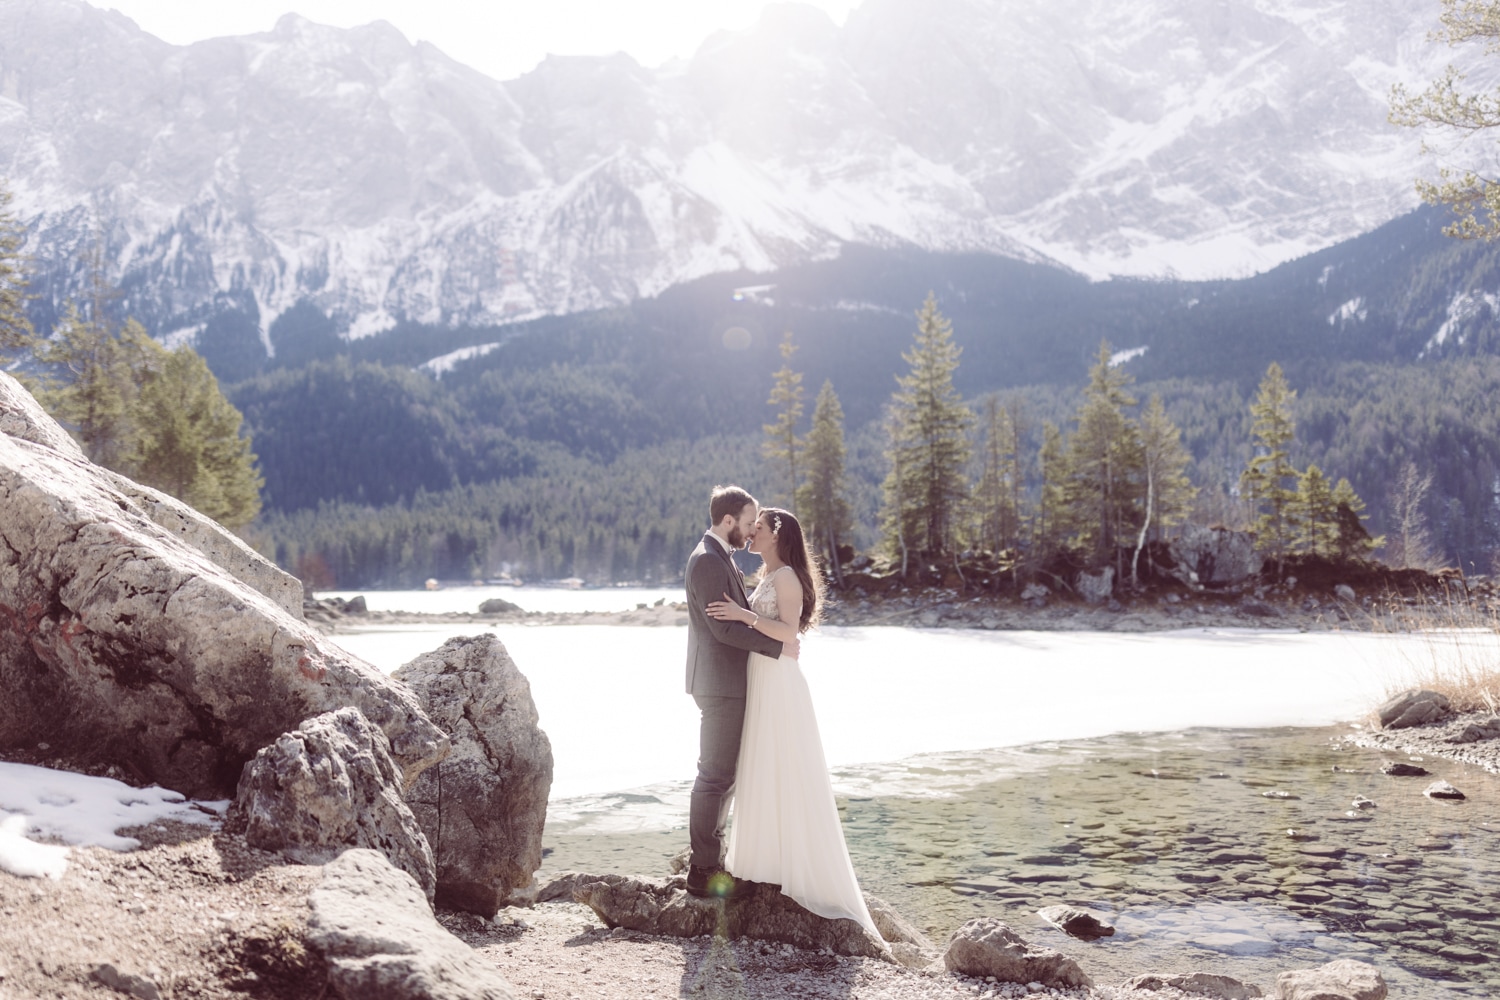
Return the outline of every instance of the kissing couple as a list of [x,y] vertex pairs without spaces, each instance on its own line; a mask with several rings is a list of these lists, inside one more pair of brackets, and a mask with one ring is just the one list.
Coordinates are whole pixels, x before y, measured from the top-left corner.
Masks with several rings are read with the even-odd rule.
[[[699,765],[690,803],[691,856],[686,891],[696,896],[730,896],[738,879],[778,885],[784,894],[820,917],[854,919],[881,941],[860,891],[843,836],[808,685],[799,664],[800,636],[818,622],[823,581],[795,515],[777,508],[759,508],[751,494],[735,485],[714,488],[710,503],[711,526],[688,559],[685,578],[689,620],[686,686],[701,711]],[[763,559],[762,581],[748,598],[732,555],[742,546]],[[733,822],[724,841],[733,803]]]

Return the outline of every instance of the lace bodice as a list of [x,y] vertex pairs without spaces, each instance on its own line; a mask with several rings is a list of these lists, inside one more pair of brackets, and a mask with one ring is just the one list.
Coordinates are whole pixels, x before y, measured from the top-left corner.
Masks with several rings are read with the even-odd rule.
[[782,568],[762,579],[750,597],[750,609],[762,617],[779,621],[776,594],[774,583],[775,578],[790,567],[783,566]]

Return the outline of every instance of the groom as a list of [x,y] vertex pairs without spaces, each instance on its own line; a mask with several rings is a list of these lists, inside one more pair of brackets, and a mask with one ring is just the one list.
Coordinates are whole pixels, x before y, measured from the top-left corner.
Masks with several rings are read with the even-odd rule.
[[[745,710],[748,651],[754,651],[777,659],[783,652],[783,644],[743,624],[709,618],[706,608],[710,602],[727,599],[749,607],[741,575],[732,558],[732,552],[743,547],[755,524],[759,506],[752,496],[737,486],[715,487],[709,504],[712,525],[688,559],[685,577],[689,622],[686,685],[701,711],[699,769],[690,800],[691,853],[687,892],[702,897],[712,894],[725,895],[732,891],[733,879],[722,875],[723,839],[733,792]],[[786,652],[795,657],[799,653],[795,639]]]

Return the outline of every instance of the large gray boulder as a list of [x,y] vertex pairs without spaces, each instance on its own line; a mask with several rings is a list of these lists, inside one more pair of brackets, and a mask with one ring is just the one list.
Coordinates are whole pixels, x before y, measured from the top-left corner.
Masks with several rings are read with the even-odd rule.
[[1410,689],[1391,698],[1380,706],[1377,711],[1381,726],[1386,729],[1408,728],[1442,720],[1452,713],[1451,704],[1446,696],[1438,692],[1420,689]]
[[1171,574],[1185,584],[1194,587],[1222,587],[1236,585],[1259,576],[1264,562],[1256,548],[1254,535],[1221,527],[1189,526],[1169,543],[1169,552],[1176,565]]
[[1311,969],[1285,972],[1278,975],[1276,983],[1276,1000],[1385,1000],[1388,989],[1379,970],[1374,966],[1353,960],[1342,959]]
[[1069,987],[1092,986],[1092,982],[1074,960],[1052,949],[1035,946],[1026,941],[1000,920],[988,916],[969,920],[954,932],[942,959],[948,971],[976,977],[995,977],[998,981],[1026,983],[1038,982],[1048,987]]
[[[90,464],[49,434],[43,418],[11,402],[7,426],[21,426],[28,436],[0,435],[0,691],[0,747],[50,742],[54,751],[121,765],[140,781],[158,783],[193,796],[229,797],[244,764],[256,751],[311,716],[347,705],[357,706],[388,737],[394,759],[408,782],[447,752],[447,737],[427,719],[412,693],[327,641],[283,605],[220,564],[246,555],[221,530],[164,497]],[[219,562],[205,553],[219,544]]]
[[322,878],[311,894],[308,943],[327,960],[331,992],[345,1000],[515,1000],[516,993],[495,968],[438,924],[419,885],[406,873],[397,869],[379,852],[355,848],[325,866]]
[[[301,618],[303,593],[301,582],[259,554],[232,533],[179,500],[102,467],[95,467],[100,475],[151,520],[178,537],[232,575],[268,597],[295,617]],[[46,447],[63,456],[87,463],[86,457],[75,440],[49,416],[24,387],[9,375],[0,371],[0,433]]]
[[394,676],[410,687],[433,722],[450,736],[453,751],[440,763],[424,772],[407,792],[407,800],[433,848],[437,866],[437,900],[439,905],[492,916],[515,891],[529,887],[542,859],[542,835],[553,771],[550,741],[538,725],[538,715],[527,681],[496,636],[488,634],[454,639],[400,668]]
[[1114,580],[1114,567],[1107,567],[1094,574],[1081,572],[1076,576],[1075,585],[1078,593],[1087,603],[1098,604],[1106,601],[1112,596]]
[[573,901],[589,905],[606,925],[662,936],[687,937],[716,934],[728,937],[780,942],[811,951],[827,948],[839,955],[894,959],[888,948],[854,920],[824,918],[808,911],[780,892],[778,887],[751,882],[738,882],[734,895],[728,900],[695,898],[686,892],[681,878],[657,883],[611,874],[590,882],[574,875]]
[[225,825],[232,832],[243,832],[249,846],[276,852],[304,864],[323,864],[352,847],[376,849],[418,882],[430,900],[437,884],[433,857],[427,841],[401,794],[401,777],[388,752],[384,735],[355,708],[348,707],[310,719],[261,750],[246,764]]

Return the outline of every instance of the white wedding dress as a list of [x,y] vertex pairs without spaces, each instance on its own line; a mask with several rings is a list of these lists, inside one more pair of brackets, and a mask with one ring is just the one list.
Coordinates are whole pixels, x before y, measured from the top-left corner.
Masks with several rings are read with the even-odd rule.
[[[728,839],[726,868],[737,878],[779,885],[783,893],[810,911],[823,917],[855,919],[881,941],[859,888],[844,839],[808,685],[797,660],[784,656],[777,660],[755,652],[749,653],[746,709],[734,791],[733,820]],[[775,578],[791,569],[785,566],[762,581],[750,598],[750,608],[762,617],[779,620],[775,595]]]

